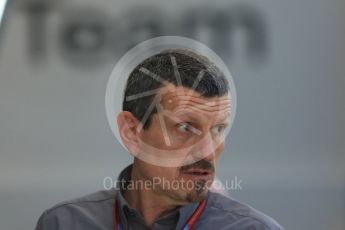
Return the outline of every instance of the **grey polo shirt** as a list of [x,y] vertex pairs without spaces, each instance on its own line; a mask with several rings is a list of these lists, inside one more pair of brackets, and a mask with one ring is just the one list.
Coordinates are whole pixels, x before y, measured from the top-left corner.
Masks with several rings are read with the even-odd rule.
[[[66,202],[61,203],[45,211],[40,217],[35,230],[110,230],[114,229],[114,214],[115,196],[119,205],[119,212],[121,225],[123,230],[143,230],[149,229],[145,224],[144,220],[138,211],[130,207],[124,197],[120,186],[118,185],[116,189],[101,191],[76,199]],[[202,215],[195,225],[195,229],[200,230],[216,229],[220,230],[279,230],[283,229],[275,220],[247,205],[228,197],[209,191],[207,205]],[[189,203],[191,204],[179,207],[174,211],[157,219],[153,228],[155,230],[163,230],[182,229],[188,219],[197,208],[198,203]],[[118,181],[129,181],[131,173],[132,164],[123,170],[118,177]]]

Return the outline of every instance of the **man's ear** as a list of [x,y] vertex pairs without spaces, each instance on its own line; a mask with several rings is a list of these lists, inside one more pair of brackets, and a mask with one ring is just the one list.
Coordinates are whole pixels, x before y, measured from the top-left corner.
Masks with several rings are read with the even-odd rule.
[[117,122],[119,130],[120,135],[123,143],[125,145],[129,152],[135,156],[139,153],[139,145],[138,147],[139,139],[139,134],[136,128],[140,125],[140,121],[130,112],[126,111],[122,111],[117,117]]

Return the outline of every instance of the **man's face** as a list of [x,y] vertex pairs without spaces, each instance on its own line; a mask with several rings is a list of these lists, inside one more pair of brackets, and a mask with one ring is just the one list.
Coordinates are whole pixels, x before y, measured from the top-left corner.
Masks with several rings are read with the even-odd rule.
[[[138,134],[139,136],[139,154],[149,155],[156,161],[154,164],[140,161],[140,172],[146,179],[158,181],[159,178],[162,183],[155,184],[156,192],[166,195],[182,204],[188,202],[193,202],[201,200],[207,195],[207,188],[212,184],[214,177],[216,163],[224,149],[225,130],[230,124],[231,100],[229,95],[207,98],[202,96],[195,91],[181,86],[177,87],[171,84],[160,89],[160,96],[156,106],[158,112],[153,114],[151,123],[148,129],[141,129]],[[166,162],[171,162],[170,166],[166,167]],[[165,162],[165,166],[161,165]]]

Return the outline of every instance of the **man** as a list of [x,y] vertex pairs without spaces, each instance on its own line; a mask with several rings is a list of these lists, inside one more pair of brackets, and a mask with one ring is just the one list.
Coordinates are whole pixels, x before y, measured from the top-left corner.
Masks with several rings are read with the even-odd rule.
[[236,229],[260,229],[275,230],[283,228],[271,218],[256,210],[231,198],[209,191],[214,179],[216,166],[223,151],[226,131],[230,125],[231,103],[228,81],[220,70],[205,57],[187,50],[173,49],[155,55],[146,59],[131,72],[127,82],[123,100],[123,110],[117,117],[118,128],[124,145],[134,157],[134,162],[120,173],[116,190],[103,191],[78,199],[60,204],[44,212],[40,218],[36,230],[72,229],[76,230],[101,229]]

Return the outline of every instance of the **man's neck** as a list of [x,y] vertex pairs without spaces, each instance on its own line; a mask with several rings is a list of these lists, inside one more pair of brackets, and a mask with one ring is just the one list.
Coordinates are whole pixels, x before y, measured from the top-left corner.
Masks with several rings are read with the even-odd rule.
[[[175,210],[179,206],[173,203],[171,200],[164,196],[159,194],[152,189],[135,188],[137,189],[130,189],[125,191],[124,197],[131,207],[137,210],[143,217],[147,226],[152,228],[155,222],[158,218],[167,214]],[[137,180],[142,182],[137,184],[145,184],[145,179],[141,177],[139,172],[137,172],[135,167],[133,166],[131,176],[131,181],[135,186]]]

